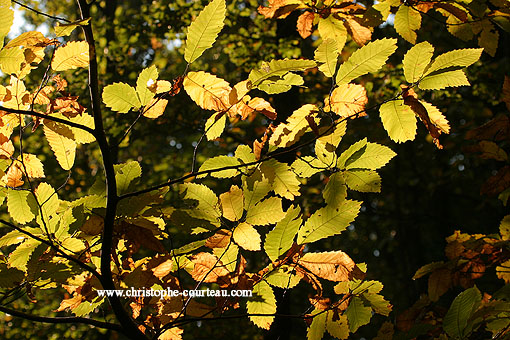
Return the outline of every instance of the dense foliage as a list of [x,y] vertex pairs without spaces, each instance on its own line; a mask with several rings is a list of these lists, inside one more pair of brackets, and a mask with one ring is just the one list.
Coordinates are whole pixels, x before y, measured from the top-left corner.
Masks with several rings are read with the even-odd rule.
[[[166,339],[207,338],[357,338],[397,339],[428,338],[507,338],[510,334],[510,218],[506,211],[510,190],[508,155],[510,94],[509,61],[510,2],[503,0],[410,1],[389,0],[376,2],[277,0],[267,2],[214,0],[210,1],[43,1],[32,4],[0,0],[0,69],[4,75],[0,90],[0,167],[2,212],[0,234],[0,333],[5,339],[92,338]],[[157,291],[203,291],[204,296],[104,296],[103,290],[148,290]],[[15,6],[35,29],[12,35]],[[233,296],[239,290],[252,291],[252,297]]]

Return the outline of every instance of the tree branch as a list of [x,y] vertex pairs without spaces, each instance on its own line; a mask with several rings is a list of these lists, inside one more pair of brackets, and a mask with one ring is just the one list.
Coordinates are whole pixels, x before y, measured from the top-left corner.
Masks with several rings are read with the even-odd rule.
[[[113,233],[118,200],[114,167],[108,143],[104,129],[101,108],[101,101],[99,88],[98,67],[96,55],[95,42],[92,29],[91,22],[87,25],[82,27],[87,42],[89,46],[89,55],[90,59],[89,68],[89,79],[88,83],[92,110],[95,126],[95,136],[101,151],[106,179],[106,187],[107,200],[101,248],[101,265],[102,284],[105,290],[112,290],[116,289],[113,279],[111,269],[111,253],[113,245]],[[119,322],[126,331],[126,335],[132,339],[147,339],[135,322],[127,312],[120,300],[118,296],[110,296],[108,299],[115,315]],[[85,0],[77,0],[81,18],[82,20],[90,17],[90,7]]]
[[15,310],[2,306],[0,306],[0,311],[10,315],[22,318],[30,321],[48,323],[54,324],[73,323],[88,324],[100,328],[113,330],[127,335],[121,325],[105,322],[88,318],[78,317],[47,317],[29,314]]
[[71,21],[67,19],[51,15],[48,14],[37,10],[22,3],[18,1],[14,0],[12,0],[12,2],[20,6],[37,14],[40,15],[56,20],[62,21],[67,23],[71,23]]
[[91,128],[84,125],[60,118],[48,115],[31,110],[22,110],[4,107],[5,106],[0,106],[0,111],[4,111],[10,113],[25,115],[29,115],[49,120],[67,125],[71,127],[77,128],[85,131],[95,136],[95,130]]

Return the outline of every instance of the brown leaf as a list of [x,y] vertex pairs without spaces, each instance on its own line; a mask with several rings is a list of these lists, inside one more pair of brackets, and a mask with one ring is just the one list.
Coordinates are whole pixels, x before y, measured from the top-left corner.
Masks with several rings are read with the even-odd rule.
[[506,166],[498,170],[497,174],[490,177],[482,186],[480,192],[489,196],[495,196],[502,192],[510,187],[510,166]]
[[229,230],[221,229],[220,230],[216,232],[213,236],[209,237],[206,241],[205,246],[212,249],[215,248],[225,248],[230,242],[231,237],[231,233]]
[[154,276],[158,278],[162,278],[167,275],[172,271],[173,265],[173,260],[171,259],[167,259],[167,260],[160,264],[154,268],[152,268],[152,270],[154,274]]
[[151,230],[144,228],[125,222],[123,222],[122,227],[122,231],[125,236],[127,240],[133,243],[155,251],[161,253],[165,253],[166,250],[161,242],[156,238]]
[[300,7],[300,5],[295,3],[291,4],[289,0],[268,0],[268,7],[260,6],[258,8],[258,12],[266,18],[284,18],[290,14],[291,12]]
[[486,140],[499,141],[506,140],[510,139],[510,118],[505,115],[501,115],[494,118],[488,122],[477,128],[468,131],[465,138],[473,140]]
[[439,150],[443,148],[438,139],[442,131],[432,123],[429,117],[427,110],[423,104],[417,99],[417,96],[413,89],[403,85],[402,88],[404,90],[403,95],[404,100],[404,104],[408,106],[418,115],[425,126],[429,132],[433,139],[434,143]]
[[312,28],[314,17],[314,13],[309,11],[306,11],[299,16],[297,20],[297,29],[302,38],[305,39],[311,35],[312,33]]
[[192,256],[190,260],[194,263],[194,267],[191,273],[191,275],[196,282],[217,283],[221,286],[227,286],[230,284],[230,280],[229,276],[230,272],[226,269],[218,258],[212,254],[203,252]]
[[504,82],[502,90],[502,101],[506,103],[507,108],[510,112],[510,78],[509,76],[505,76]]
[[437,301],[443,294],[447,292],[452,285],[452,279],[450,270],[446,268],[442,268],[436,271],[435,271],[429,276],[428,285],[428,294],[431,301]]
[[432,5],[436,8],[440,8],[445,10],[450,13],[457,18],[462,22],[466,22],[468,19],[467,13],[463,10],[458,7],[454,6],[454,5],[442,2],[437,2]]
[[334,251],[332,252],[312,253],[308,253],[299,259],[298,264],[319,277],[332,281],[347,281],[354,277],[359,278],[362,274],[362,273],[351,258],[345,253],[341,251]]
[[362,46],[364,45],[371,40],[372,33],[370,29],[366,27],[361,25],[357,20],[349,18],[347,18],[345,22],[347,28],[352,38],[358,45]]

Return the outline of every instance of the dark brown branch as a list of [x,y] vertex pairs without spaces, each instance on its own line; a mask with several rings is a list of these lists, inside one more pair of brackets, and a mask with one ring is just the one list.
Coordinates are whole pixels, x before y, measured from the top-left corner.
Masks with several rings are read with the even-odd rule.
[[3,107],[5,106],[0,106],[0,111],[4,111],[10,113],[33,116],[49,120],[67,125],[71,127],[77,128],[85,131],[90,133],[95,136],[95,130],[91,128],[84,125],[80,124],[56,117],[48,115],[31,110],[22,110]]
[[[113,243],[113,235],[114,225],[118,201],[116,181],[112,158],[109,146],[104,129],[101,108],[101,102],[99,86],[98,68],[95,45],[95,41],[92,29],[91,22],[87,25],[82,27],[87,42],[89,46],[89,78],[88,83],[92,110],[95,126],[95,136],[101,151],[106,178],[107,200],[101,248],[101,271],[103,288],[107,290],[112,290],[116,289],[111,270],[111,258]],[[128,313],[124,307],[119,297],[111,295],[108,299],[116,318],[125,330],[127,336],[131,339],[148,339],[140,330],[135,322]],[[81,18],[82,20],[90,17],[90,5],[84,0],[77,0]]]
[[2,306],[0,306],[0,311],[10,315],[32,321],[37,322],[56,324],[72,323],[85,324],[91,325],[100,328],[113,330],[125,334],[124,329],[119,325],[92,319],[88,318],[78,317],[47,317],[29,314],[15,310]]

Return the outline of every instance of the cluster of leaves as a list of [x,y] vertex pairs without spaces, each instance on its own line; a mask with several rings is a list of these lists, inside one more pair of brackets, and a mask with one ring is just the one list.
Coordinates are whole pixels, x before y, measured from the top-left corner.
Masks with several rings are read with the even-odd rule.
[[[101,327],[118,330],[133,338],[182,339],[183,325],[198,320],[221,318],[224,313],[234,316],[243,308],[253,325],[269,330],[277,312],[275,289],[291,289],[303,281],[311,287],[308,310],[298,315],[308,323],[308,339],[321,339],[326,332],[339,339],[345,339],[371,320],[374,313],[388,316],[393,306],[381,295],[382,283],[365,279],[368,269],[341,250],[313,252],[313,243],[341,234],[358,216],[362,202],[351,198],[348,191],[381,192],[381,178],[378,171],[396,155],[389,147],[362,139],[351,145],[340,145],[349,121],[367,114],[368,92],[358,78],[380,71],[397,48],[397,39],[372,39],[372,30],[396,10],[395,30],[414,45],[422,13],[433,8],[453,21],[458,19],[470,28],[481,22],[480,45],[484,47],[494,18],[504,18],[506,7],[498,3],[495,9],[472,13],[472,9],[433,2],[427,9],[420,4],[382,2],[368,9],[356,2],[309,4],[299,1],[273,1],[258,11],[268,18],[282,18],[295,10],[302,10],[297,29],[303,38],[311,36],[316,22],[320,40],[312,60],[283,58],[265,61],[234,85],[210,72],[190,68],[216,41],[227,17],[225,0],[211,0],[187,29],[183,55],[187,68],[171,81],[160,79],[157,65],[146,67],[137,76],[136,87],[124,82],[111,83],[98,92],[97,67],[90,18],[82,14],[80,21],[56,26],[51,40],[38,32],[26,32],[2,46],[14,19],[10,1],[0,1],[1,71],[10,75],[10,84],[1,88],[0,160],[2,183],[0,194],[12,221],[0,221],[13,230],[0,237],[0,247],[9,255],[2,258],[0,287],[6,290],[2,302],[23,288],[31,298],[38,289],[66,289],[67,295],[55,312],[70,311],[79,318],[95,312],[107,299],[96,292],[102,289],[197,289],[252,290],[254,296],[246,300],[220,296],[200,302],[189,298],[131,297],[127,308],[116,296],[107,297],[120,324],[95,323]],[[137,189],[143,171],[137,160],[113,165],[99,107],[103,104],[113,112],[154,119],[162,117],[172,97],[185,94],[203,110],[210,111],[201,139],[216,140],[241,121],[252,121],[259,112],[267,123],[263,134],[249,144],[240,143],[232,154],[212,157],[195,169],[195,156],[189,174],[146,189]],[[444,53],[433,59],[434,47],[426,41],[411,47],[402,60],[405,80],[400,92],[377,105],[383,126],[394,142],[415,140],[418,116],[440,149],[439,134],[450,132],[449,122],[437,107],[419,98],[414,89],[431,90],[470,85],[462,69],[476,63],[483,49],[460,49]],[[45,180],[43,156],[25,152],[22,142],[30,124],[34,135],[41,129],[62,170],[72,171],[79,144],[97,143],[101,150],[106,182],[101,175],[84,196],[70,201]],[[301,106],[277,125],[278,115],[271,98],[306,83],[304,73],[318,71],[333,82],[328,96]],[[68,91],[63,72],[89,66],[92,114]],[[320,173],[324,184],[321,206],[314,211],[292,204],[308,179]],[[47,57],[48,67],[39,86],[30,91],[22,80]],[[168,225],[190,231],[198,240],[175,248]],[[232,182],[231,189],[218,195],[205,184],[208,176]],[[465,319],[473,318],[482,298],[475,288],[457,299],[476,299],[472,312]],[[467,322],[463,329],[443,328],[451,336],[466,334],[480,325]],[[343,60],[342,52],[349,36],[361,47]],[[86,40],[62,41],[80,26],[85,32]],[[180,202],[169,202],[165,197],[172,187],[178,187]],[[277,158],[300,149],[296,159],[288,163]],[[80,318],[75,321],[94,324],[94,319]],[[259,260],[250,263],[246,257],[255,257]],[[84,0],[79,5],[89,8]]]

